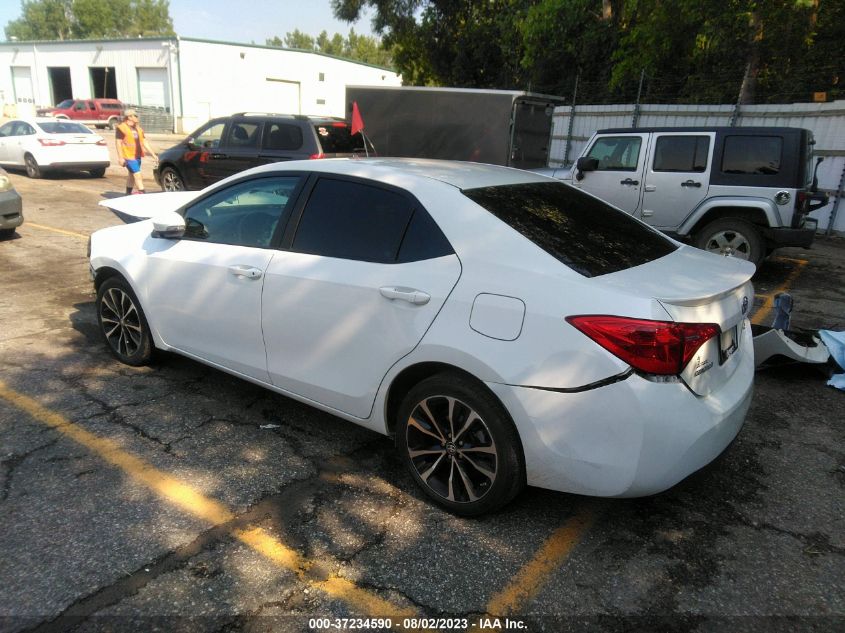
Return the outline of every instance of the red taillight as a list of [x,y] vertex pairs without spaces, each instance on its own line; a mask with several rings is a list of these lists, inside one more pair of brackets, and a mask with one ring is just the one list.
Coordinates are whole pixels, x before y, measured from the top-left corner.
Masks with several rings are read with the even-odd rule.
[[98,141],[97,140],[96,145],[102,146],[106,146],[107,144],[107,142],[103,139],[102,139]]
[[65,145],[65,142],[57,139],[42,138],[38,139],[39,143],[43,146],[49,147],[50,146],[61,146]]
[[334,122],[336,123],[332,123],[332,127],[336,127],[343,128],[347,127],[347,124],[343,122]]
[[804,191],[799,191],[796,195],[795,208],[796,212],[800,213],[805,214],[809,212],[809,205],[811,198],[811,193]]
[[325,154],[321,152],[322,153],[319,153],[313,154],[309,156],[309,159],[323,159],[325,158]]
[[591,339],[636,369],[646,373],[660,375],[679,375],[701,346],[722,331],[717,324],[678,323],[602,315],[583,315],[565,318],[569,323]]

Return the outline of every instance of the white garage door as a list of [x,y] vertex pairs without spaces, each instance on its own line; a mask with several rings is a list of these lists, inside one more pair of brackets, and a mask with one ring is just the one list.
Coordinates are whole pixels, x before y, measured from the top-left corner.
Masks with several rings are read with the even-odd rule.
[[139,95],[140,105],[146,106],[168,108],[170,107],[169,83],[167,79],[167,68],[138,68]]
[[256,110],[268,112],[290,114],[301,114],[300,97],[300,84],[296,82],[272,78],[267,77],[265,83],[264,90],[261,96],[261,103],[258,103],[254,106]]

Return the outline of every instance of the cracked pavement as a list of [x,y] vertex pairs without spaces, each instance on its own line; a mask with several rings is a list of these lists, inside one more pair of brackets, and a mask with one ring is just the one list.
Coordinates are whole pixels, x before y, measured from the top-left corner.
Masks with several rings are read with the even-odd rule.
[[[232,520],[214,524],[185,511],[67,435],[0,399],[0,631],[305,631],[310,617],[386,617],[393,613],[366,613],[339,593],[322,591],[328,578],[342,580],[404,612],[477,621],[558,528],[589,506],[597,517],[565,557],[538,581],[510,614],[535,631],[591,630],[604,631],[845,631],[845,449],[842,414],[845,395],[825,386],[825,375],[816,368],[790,366],[758,372],[752,410],[738,439],[716,462],[661,496],[635,500],[596,500],[530,488],[499,514],[468,521],[442,512],[422,497],[394,454],[391,440],[184,358],[165,354],[153,367],[133,369],[111,358],[98,333],[83,239],[24,225],[15,239],[0,242],[0,382],[158,471],[184,483],[232,512]],[[765,262],[754,283],[759,294],[776,290],[792,269],[789,257],[809,260],[793,287],[795,327],[845,328],[845,239],[822,239],[812,250],[784,249],[781,258]],[[29,222],[83,234],[120,222],[97,204],[104,192],[122,192],[123,178],[113,169],[104,180],[60,175],[37,181],[13,173]],[[294,566],[278,565],[236,534],[257,528],[299,556]]]

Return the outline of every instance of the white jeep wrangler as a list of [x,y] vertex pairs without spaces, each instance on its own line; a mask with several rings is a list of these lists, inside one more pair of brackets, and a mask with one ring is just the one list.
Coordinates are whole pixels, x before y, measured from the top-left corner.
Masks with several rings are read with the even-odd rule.
[[808,213],[828,203],[826,194],[818,193],[812,151],[814,143],[812,132],[806,129],[775,127],[711,127],[707,128],[629,128],[600,130],[593,135],[573,169],[538,170],[564,180],[601,198],[664,232],[711,252],[743,258],[758,264],[778,246],[810,247],[818,221],[807,217]]

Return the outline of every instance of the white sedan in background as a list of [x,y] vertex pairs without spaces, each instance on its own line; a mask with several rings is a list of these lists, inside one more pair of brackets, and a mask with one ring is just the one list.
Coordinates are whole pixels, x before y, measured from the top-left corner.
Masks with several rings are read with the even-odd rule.
[[90,241],[90,266],[97,292],[96,309],[104,340],[117,359],[134,366],[147,363],[156,349],[179,353],[394,438],[401,458],[424,493],[453,512],[470,516],[494,510],[511,500],[526,483],[554,490],[613,497],[650,495],[667,489],[718,456],[739,433],[751,400],[754,363],[748,310],[753,298],[753,264],[684,246],[596,198],[563,183],[525,171],[471,163],[392,159],[281,162],[245,171],[200,191],[126,197],[100,202],[122,215],[153,219],[96,231]]
[[45,171],[60,170],[70,170],[87,171],[94,177],[102,177],[110,163],[107,144],[105,140],[80,123],[50,118],[13,119],[0,127],[0,165],[9,168],[24,168],[30,178],[40,178]]

